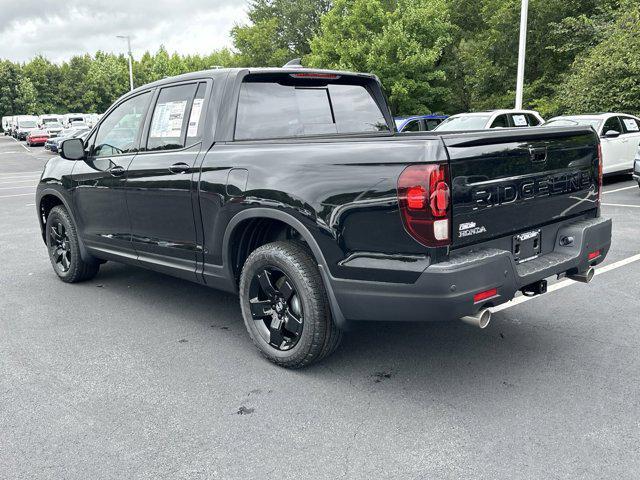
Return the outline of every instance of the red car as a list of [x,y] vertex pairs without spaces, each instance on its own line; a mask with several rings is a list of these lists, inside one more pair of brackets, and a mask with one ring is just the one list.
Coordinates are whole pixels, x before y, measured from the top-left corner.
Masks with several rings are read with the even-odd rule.
[[43,145],[49,138],[49,133],[45,130],[33,130],[27,135],[26,142],[28,146]]

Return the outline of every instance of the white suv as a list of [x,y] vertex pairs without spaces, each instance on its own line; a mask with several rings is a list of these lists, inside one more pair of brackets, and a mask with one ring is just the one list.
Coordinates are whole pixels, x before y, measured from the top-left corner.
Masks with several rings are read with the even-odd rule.
[[618,113],[606,113],[602,114],[565,116],[555,117],[546,122],[546,126],[575,125],[589,125],[596,131],[601,138],[603,161],[603,174],[610,174],[630,171],[634,165],[634,161],[640,142],[640,118],[631,115]]

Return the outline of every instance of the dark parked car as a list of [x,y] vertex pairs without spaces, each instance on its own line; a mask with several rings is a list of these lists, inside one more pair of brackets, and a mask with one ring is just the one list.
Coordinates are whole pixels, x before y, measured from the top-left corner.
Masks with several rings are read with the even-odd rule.
[[50,138],[46,141],[44,146],[45,150],[49,150],[53,153],[57,153],[59,149],[61,142],[69,138],[74,138],[79,137],[88,132],[90,128],[84,127],[80,127],[78,128],[71,128],[67,130],[63,130],[60,135],[56,137]]
[[408,132],[431,131],[435,129],[438,125],[448,118],[448,115],[429,114],[427,115],[418,115],[406,117],[398,117],[394,118],[396,125],[398,132]]
[[531,296],[545,292],[545,278],[561,274],[587,283],[593,276],[593,266],[603,261],[611,244],[611,221],[600,218],[601,166],[596,133],[588,127],[537,128],[437,134],[397,134],[377,78],[370,75],[296,68],[284,69],[227,69],[192,73],[146,85],[122,97],[110,108],[85,141],[69,138],[62,143],[62,153],[48,161],[37,189],[38,218],[54,271],[62,281],[71,283],[94,278],[103,262],[111,260],[137,265],[238,294],[246,329],[259,350],[273,362],[288,367],[301,367],[329,355],[339,343],[343,329],[366,320],[425,321],[460,319],[484,327],[491,316],[489,308],[511,300],[519,289]]

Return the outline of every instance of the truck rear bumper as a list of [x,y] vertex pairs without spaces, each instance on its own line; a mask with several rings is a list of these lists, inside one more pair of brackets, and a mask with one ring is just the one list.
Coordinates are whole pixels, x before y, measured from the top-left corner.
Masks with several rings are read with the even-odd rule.
[[[338,324],[345,326],[351,321],[435,321],[455,319],[474,314],[483,308],[494,306],[510,301],[521,288],[551,276],[568,272],[581,272],[603,261],[610,248],[611,240],[611,219],[596,218],[567,224],[558,230],[553,251],[528,262],[516,264],[511,252],[493,248],[450,255],[450,261],[434,264],[426,268],[415,283],[392,283],[330,278],[331,288],[330,296],[334,313]],[[496,288],[498,294],[480,302],[474,302],[474,295]],[[573,242],[566,246],[561,244],[561,239],[573,238]],[[589,255],[599,251],[598,255],[590,260]]]

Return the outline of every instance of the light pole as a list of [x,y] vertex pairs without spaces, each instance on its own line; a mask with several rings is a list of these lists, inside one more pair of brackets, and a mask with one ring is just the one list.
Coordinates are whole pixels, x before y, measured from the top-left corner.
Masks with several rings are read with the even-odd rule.
[[132,54],[131,49],[130,36],[128,35],[118,35],[117,38],[123,39],[127,39],[128,55],[129,76],[130,84],[130,89],[133,90],[134,88],[133,80],[132,61]]
[[522,109],[523,101],[524,78],[526,49],[527,30],[528,10],[528,0],[522,0],[520,29],[518,62],[517,73],[517,81],[516,92],[515,109]]

